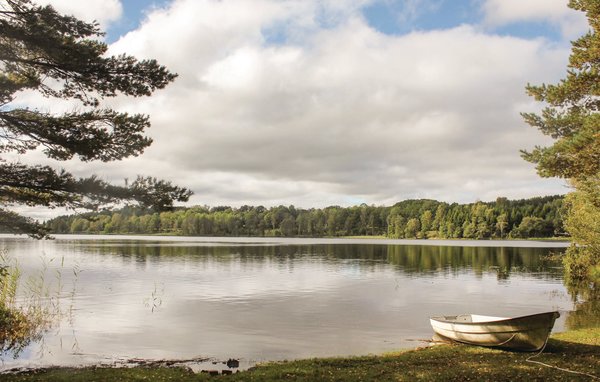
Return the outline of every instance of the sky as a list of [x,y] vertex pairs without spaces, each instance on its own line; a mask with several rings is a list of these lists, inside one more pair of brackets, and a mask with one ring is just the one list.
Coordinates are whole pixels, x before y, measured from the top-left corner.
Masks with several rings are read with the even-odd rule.
[[[589,30],[584,14],[568,9],[566,0],[108,0],[44,0],[62,12],[98,22],[105,31],[110,54],[128,53],[140,58],[155,58],[179,76],[175,82],[151,97],[106,99],[106,105],[121,111],[150,114],[152,125],[148,133],[155,141],[142,156],[111,163],[82,163],[75,160],[52,163],[84,177],[94,173],[117,184],[138,174],[157,176],[195,191],[189,205],[294,205],[302,208],[360,204],[391,205],[403,199],[429,198],[450,202],[492,201],[501,196],[516,199],[569,192],[563,180],[538,178],[534,166],[520,158],[520,150],[552,142],[522,120],[520,113],[540,111],[542,106],[526,95],[525,85],[556,82],[565,76],[571,41]],[[17,102],[55,111],[70,110],[73,106],[23,93]],[[44,161],[40,153],[34,153],[22,161]]]

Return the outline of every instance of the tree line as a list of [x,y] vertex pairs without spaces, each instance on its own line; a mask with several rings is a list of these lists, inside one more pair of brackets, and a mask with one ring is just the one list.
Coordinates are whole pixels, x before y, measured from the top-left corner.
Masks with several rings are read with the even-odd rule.
[[61,216],[45,222],[50,232],[58,234],[158,234],[196,236],[254,236],[315,237],[366,236],[385,236],[391,238],[465,238],[474,239],[552,237],[565,235],[561,215],[563,196],[548,196],[517,200],[510,200],[502,197],[493,202],[479,202],[467,204],[449,203],[426,199],[401,201],[392,206],[370,206],[365,204],[349,207],[332,206],[320,209],[316,208],[304,209],[291,206],[280,206],[268,208],[261,206],[244,206],[237,208],[222,206],[217,207],[197,206],[189,208],[179,208],[172,211],[156,212],[138,207],[125,207],[119,210]]

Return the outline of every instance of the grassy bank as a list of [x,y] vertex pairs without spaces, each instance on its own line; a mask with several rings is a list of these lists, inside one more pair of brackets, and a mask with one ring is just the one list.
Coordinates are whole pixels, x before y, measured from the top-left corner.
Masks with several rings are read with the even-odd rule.
[[[416,380],[433,381],[483,381],[487,380],[500,381],[559,381],[594,380],[589,376],[572,374],[525,361],[532,353],[517,353],[459,345],[441,345],[422,349],[378,356],[315,359],[263,364],[250,371],[224,376],[210,376],[206,374],[195,374],[183,368],[145,368],[121,369],[99,368],[67,369],[52,369],[18,375],[1,375],[0,379],[6,381],[200,381],[216,380],[231,381],[412,381]],[[550,365],[600,376],[600,328],[577,330],[554,335],[543,354],[533,359]]]

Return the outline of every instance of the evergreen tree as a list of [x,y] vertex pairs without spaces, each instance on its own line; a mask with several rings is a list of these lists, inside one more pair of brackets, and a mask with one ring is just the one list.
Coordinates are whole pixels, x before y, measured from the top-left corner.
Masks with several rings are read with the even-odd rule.
[[600,234],[596,222],[600,221],[600,140],[600,2],[596,0],[569,0],[569,7],[585,12],[590,26],[589,32],[572,43],[572,51],[569,61],[566,78],[554,85],[528,86],[527,91],[534,98],[547,104],[541,114],[523,113],[525,121],[545,134],[553,138],[555,142],[550,147],[537,147],[530,152],[524,151],[522,156],[527,160],[536,164],[538,173],[544,177],[561,177],[569,180],[575,191],[567,200],[568,212],[566,227],[573,239],[573,246],[567,251],[566,262],[568,275],[574,279],[582,279],[588,277],[590,271],[600,266]]
[[[106,57],[107,45],[97,38],[103,35],[96,23],[89,23],[57,13],[51,6],[39,7],[28,0],[4,0],[0,6],[0,153],[16,153],[21,154],[40,149],[49,158],[63,162],[76,157],[83,161],[113,161],[140,154],[153,142],[143,133],[150,125],[148,115],[132,115],[101,107],[101,99],[118,95],[147,96],[174,80],[176,76],[154,60],[139,61],[133,57],[125,55]],[[46,166],[10,163],[0,157],[0,229],[6,232],[27,233],[37,237],[45,237],[45,229],[33,221],[7,209],[13,205],[19,205],[94,209],[123,201],[135,201],[141,205],[161,210],[171,208],[174,201],[186,201],[192,192],[151,177],[139,177],[129,185],[121,186],[112,185],[96,177],[78,178],[69,173]],[[17,94],[25,90],[34,90],[45,96],[78,102],[78,111],[61,114],[54,114],[36,109],[18,107],[14,103]]]

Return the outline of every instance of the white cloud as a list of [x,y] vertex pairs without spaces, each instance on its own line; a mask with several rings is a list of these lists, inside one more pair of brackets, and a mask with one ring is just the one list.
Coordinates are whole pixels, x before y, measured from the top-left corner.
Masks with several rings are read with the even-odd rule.
[[[148,133],[156,140],[143,156],[116,163],[65,163],[66,168],[84,176],[94,172],[109,180],[119,181],[137,174],[155,175],[194,189],[194,203],[240,205],[245,204],[317,206],[361,203],[390,204],[405,198],[426,197],[449,201],[489,200],[501,196],[516,198],[566,192],[560,181],[539,179],[531,165],[519,158],[519,149],[547,143],[540,133],[523,123],[518,113],[539,108],[524,94],[525,83],[553,82],[562,76],[569,51],[549,45],[544,41],[492,36],[469,26],[390,37],[371,29],[360,14],[361,1],[316,1],[177,0],[168,8],[151,11],[139,29],[131,32],[110,47],[112,53],[128,52],[141,58],[154,57],[180,75],[176,82],[149,98],[113,100],[112,104],[119,109],[150,114],[153,125]],[[264,36],[275,27],[283,33],[281,40],[273,43]],[[336,21],[322,26],[322,19]]]
[[51,4],[58,12],[66,14],[71,14],[79,18],[89,22],[98,21],[102,29],[106,29],[110,23],[119,19],[122,15],[123,10],[120,0],[88,0],[84,1],[62,0],[36,0],[36,3],[43,5]]
[[[111,47],[115,51],[127,51],[146,57],[156,57],[181,75],[166,91],[137,104],[137,110],[152,113],[155,142],[140,161],[166,160],[164,174],[182,173],[177,182],[195,187],[198,199],[210,204],[278,203],[286,201],[306,205],[356,200],[378,203],[423,196],[449,200],[494,199],[499,189],[511,198],[564,191],[559,182],[539,180],[532,167],[519,157],[519,149],[545,142],[540,134],[522,122],[518,112],[530,110],[530,101],[524,94],[525,83],[556,80],[563,71],[567,52],[546,46],[544,42],[486,35],[468,26],[442,31],[415,33],[403,36],[385,36],[369,28],[357,12],[347,12],[334,28],[316,28],[312,22],[323,9],[291,2],[206,2],[179,1],[168,11],[151,14],[146,24]],[[303,38],[270,46],[262,33],[274,24],[286,25],[287,30],[303,29]],[[193,15],[194,23],[186,21]]]
[[568,38],[574,38],[586,32],[588,28],[588,24],[584,14],[580,12],[567,8],[568,0],[484,0],[483,9],[485,16],[485,21],[488,25],[495,26],[505,25],[517,22],[536,21],[547,21],[559,25],[564,36]]

